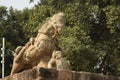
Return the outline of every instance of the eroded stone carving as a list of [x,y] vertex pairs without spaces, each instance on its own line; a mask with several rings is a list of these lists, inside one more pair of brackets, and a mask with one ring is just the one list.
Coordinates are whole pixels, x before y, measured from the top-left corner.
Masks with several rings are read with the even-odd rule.
[[54,50],[56,51],[53,51],[52,57],[48,63],[47,67],[49,68],[58,69],[70,69],[70,64],[68,60],[67,61],[64,55],[63,51],[59,50]]
[[56,49],[56,45],[59,45],[56,42],[56,36],[60,35],[61,34],[63,29],[64,29],[64,25],[66,21],[65,17],[63,13],[60,13],[56,14],[48,20],[49,21],[45,23],[38,31],[38,33],[36,37],[34,38],[30,38],[30,40],[24,45],[26,46],[18,46],[15,51],[13,64],[11,72],[11,75],[20,71],[26,67],[28,65],[32,66],[29,68],[35,67],[33,66],[43,67],[47,67],[47,65],[49,61],[51,56],[52,56],[52,52]]

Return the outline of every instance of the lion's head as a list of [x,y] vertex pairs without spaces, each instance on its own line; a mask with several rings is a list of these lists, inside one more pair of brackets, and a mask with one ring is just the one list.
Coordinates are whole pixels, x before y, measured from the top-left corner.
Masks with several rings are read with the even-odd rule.
[[65,15],[62,13],[58,13],[56,14],[48,20],[48,22],[44,24],[41,28],[41,29],[38,30],[38,32],[46,34],[50,36],[56,35],[56,36],[62,33],[63,28],[64,30],[65,22],[66,22]]

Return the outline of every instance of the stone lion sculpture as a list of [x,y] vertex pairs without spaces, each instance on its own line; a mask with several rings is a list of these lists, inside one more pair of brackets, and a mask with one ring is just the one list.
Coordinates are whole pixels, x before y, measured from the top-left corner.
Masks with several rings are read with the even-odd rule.
[[61,34],[63,29],[64,29],[64,26],[66,21],[65,17],[63,13],[58,13],[54,15],[52,15],[54,16],[50,18],[38,31],[38,33],[36,37],[34,38],[30,38],[30,40],[24,45],[26,46],[18,46],[15,51],[14,57],[13,64],[11,72],[11,75],[20,71],[25,67],[27,66],[25,65],[31,65],[30,69],[31,68],[35,66],[40,67],[47,67],[47,65],[53,52],[56,48],[56,45],[58,45],[56,42],[56,36],[60,35]]
[[63,51],[59,50],[54,50],[56,51],[53,51],[52,57],[48,63],[47,67],[49,68],[56,69],[70,69],[70,64],[68,60],[66,60],[66,57],[65,59]]

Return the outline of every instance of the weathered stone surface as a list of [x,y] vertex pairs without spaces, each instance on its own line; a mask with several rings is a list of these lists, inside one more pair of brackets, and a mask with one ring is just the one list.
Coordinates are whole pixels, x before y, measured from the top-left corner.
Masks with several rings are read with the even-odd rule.
[[59,46],[57,42],[57,36],[58,36],[62,33],[64,28],[65,28],[65,24],[66,20],[65,15],[62,13],[56,13],[58,14],[54,14],[38,31],[38,33],[35,38],[30,38],[28,42],[23,46],[18,46],[15,51],[14,57],[13,64],[11,72],[11,76],[12,75],[19,72],[20,71],[28,69],[30,69],[36,66],[39,67],[47,67],[47,65],[51,57],[54,50]]
[[40,68],[39,71],[39,76],[37,77],[40,77],[40,80],[57,80],[58,75],[58,71],[54,69],[50,69]]
[[73,72],[69,70],[59,70],[59,74],[58,72],[59,76],[58,74],[58,80],[73,80]]
[[54,50],[52,54],[52,56],[49,62],[48,63],[47,68],[56,69],[65,69],[69,70],[70,68],[70,64],[68,60],[66,59],[64,55],[65,55],[63,51],[58,49],[59,50]]
[[6,77],[0,80],[120,80],[120,79],[119,77],[111,76],[103,75],[94,73],[84,72],[77,72],[69,70],[58,70],[54,69],[40,68],[36,68],[28,70],[27,70],[20,73],[19,73],[12,75]]
[[38,75],[38,69],[36,68],[34,69],[32,69],[24,71],[20,73],[8,76],[2,79],[3,80],[33,80],[37,79]]

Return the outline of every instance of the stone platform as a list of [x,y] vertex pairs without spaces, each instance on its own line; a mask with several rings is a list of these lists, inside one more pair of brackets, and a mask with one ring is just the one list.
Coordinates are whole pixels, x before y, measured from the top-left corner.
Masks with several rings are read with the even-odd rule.
[[15,74],[10,76],[8,76],[0,80],[120,80],[120,77],[110,76],[93,73],[85,72],[78,72],[67,70],[57,70],[53,69],[41,68],[35,68],[33,69],[27,70],[20,73]]

